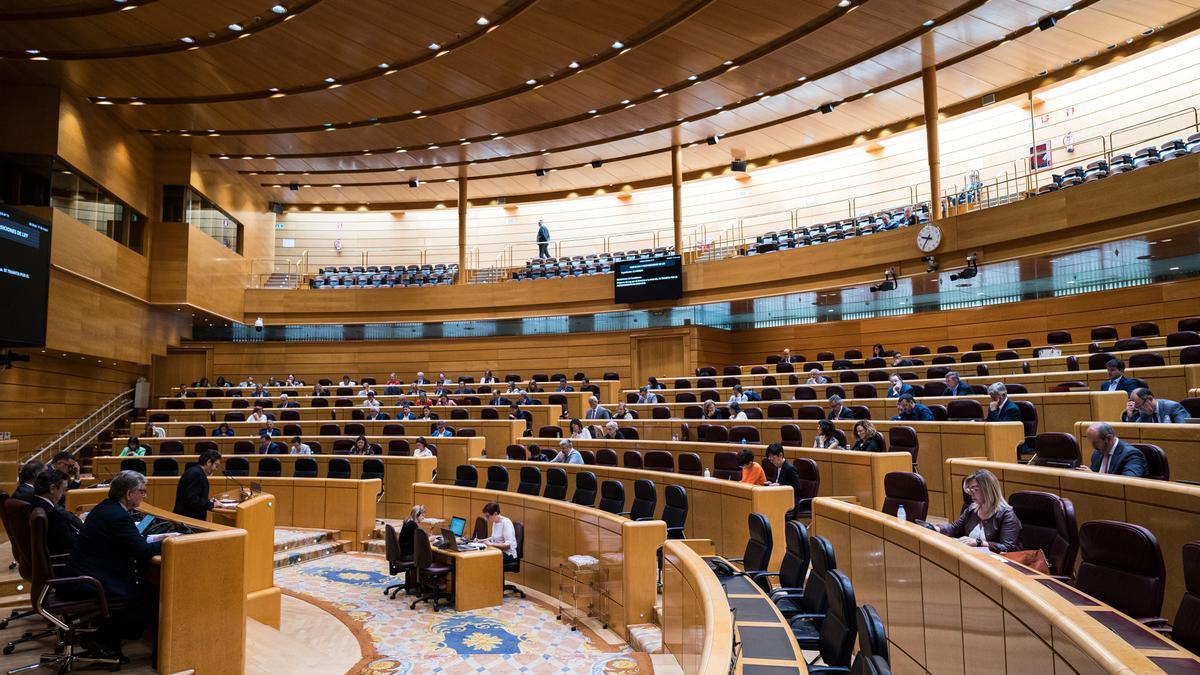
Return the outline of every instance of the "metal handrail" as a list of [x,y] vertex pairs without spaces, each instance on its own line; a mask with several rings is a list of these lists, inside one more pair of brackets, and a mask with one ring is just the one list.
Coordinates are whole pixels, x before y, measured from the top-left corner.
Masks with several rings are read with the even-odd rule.
[[133,410],[133,398],[135,389],[131,388],[120,393],[99,406],[86,416],[73,424],[36,450],[24,461],[40,460],[44,457],[52,457],[59,452],[66,451],[74,453],[97,438],[100,434],[108,430],[122,417]]

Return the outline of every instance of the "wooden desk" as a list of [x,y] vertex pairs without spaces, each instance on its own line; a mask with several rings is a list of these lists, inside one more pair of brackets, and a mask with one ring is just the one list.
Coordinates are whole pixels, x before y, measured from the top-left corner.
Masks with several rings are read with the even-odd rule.
[[700,555],[682,541],[666,541],[663,547],[662,642],[664,649],[675,657],[684,673],[688,675],[726,675],[729,671],[733,653],[734,629],[729,602],[721,585]]
[[503,587],[503,555],[498,549],[490,548],[478,551],[464,551],[450,550],[434,547],[434,557],[447,562],[453,566],[452,578],[450,587],[454,597],[454,607],[456,611],[465,611],[489,607],[498,606],[502,603]]
[[[600,388],[599,398],[603,402],[614,401],[622,383],[618,380],[591,379],[590,384]],[[284,392],[295,392],[299,395],[309,395],[314,385],[311,383],[304,386],[263,386],[273,398]],[[219,389],[215,387],[192,387],[171,387],[172,392],[184,391],[198,398],[204,397],[209,389]],[[532,397],[544,399],[544,395],[554,393],[558,385],[557,381],[538,383],[545,391],[531,393]],[[388,378],[378,378],[379,383],[372,386],[372,390],[379,396],[384,396],[388,385],[384,384]],[[499,387],[501,391],[507,388],[506,381],[493,385],[468,384],[469,388],[476,389],[481,386]],[[241,391],[247,397],[255,387],[231,387],[222,389]],[[567,384],[578,392],[582,381],[568,379]],[[488,394],[451,394],[450,398],[454,399],[463,396],[484,396]],[[406,394],[412,387],[411,383],[399,385]],[[425,393],[431,393],[436,388],[432,385],[424,385]],[[355,394],[363,388],[361,383],[351,388]],[[523,389],[528,384],[529,378],[517,383]],[[339,385],[335,383],[325,389],[336,391]],[[457,379],[450,388],[452,390],[458,387]]]
[[[1093,520],[1108,519],[1140,525],[1153,532],[1161,548],[1167,572],[1164,611],[1170,617],[1185,591],[1181,554],[1183,545],[1200,537],[1200,486],[1163,481],[1098,474],[1083,471],[987,461],[981,459],[957,458],[945,462],[945,480],[948,485],[961,485],[964,478],[977,469],[991,470],[1000,481],[1003,494],[1008,496],[1017,491],[1030,490],[1054,493],[1072,501],[1078,525]],[[961,494],[946,493],[947,512],[956,512],[962,504]]]
[[1179,666],[1174,672],[1196,672],[1200,660],[1124,615],[1053,580],[1000,558],[966,548],[951,538],[873,510],[827,498],[816,499],[811,533],[830,539],[841,570],[853,581],[857,604],[873,604],[887,627],[892,672],[999,672],[1019,674],[1069,672],[1120,673],[1163,673],[1169,664]]
[[246,609],[248,617],[278,629],[281,618],[281,590],[273,583],[274,563],[274,535],[276,516],[275,505],[276,499],[272,494],[260,493],[230,508],[213,509],[210,513],[212,523],[241,529],[247,531],[246,544],[245,571]]
[[[561,393],[567,400],[567,410],[570,416],[582,418],[588,407],[586,401],[592,395],[588,392],[576,392]],[[400,403],[400,396],[392,395],[376,395],[383,409],[390,411],[397,408]],[[359,407],[365,397],[353,395],[345,396],[330,395],[324,397],[331,405],[336,406],[337,399],[345,399],[353,404],[349,407]],[[302,408],[311,407],[313,396],[301,396],[293,397],[289,396],[289,400],[295,402]],[[543,403],[534,405],[549,405],[549,396],[559,392],[538,392],[530,397]],[[230,398],[210,399],[215,407],[238,398]],[[159,408],[166,408],[168,400],[181,400],[170,397],[159,397]],[[246,410],[251,410],[256,399],[248,397],[243,397],[251,407]],[[183,398],[184,401],[193,401],[201,399]],[[442,406],[446,411],[452,408],[448,406]],[[515,401],[515,397],[504,396]],[[500,408],[507,411],[507,405]]]
[[[237,412],[247,417],[253,408],[231,408],[231,399],[212,399],[213,408],[193,408],[195,401],[208,399],[182,399],[190,406],[185,408],[170,408],[164,407],[148,410],[147,415],[165,414],[170,422],[220,422],[224,420],[226,413]],[[343,423],[349,421],[366,421],[355,418],[356,414],[362,414],[364,409],[360,407],[309,407],[301,403],[302,407],[285,409],[274,407],[264,410],[275,415],[278,425],[291,422],[281,419],[284,409],[296,413],[300,422],[318,421]],[[434,406],[430,409],[452,427],[473,426],[468,421],[484,419],[483,410],[496,410],[499,419],[507,421],[509,413],[508,406]],[[533,418],[532,426],[535,430],[541,426],[555,423],[561,415],[561,407],[549,405],[521,406],[521,411],[529,411]],[[406,425],[429,422],[409,420],[391,420],[387,422]],[[451,416],[456,410],[468,413],[467,419],[455,419]],[[392,408],[383,410],[390,414],[396,411]]]
[[[1165,451],[1170,465],[1170,476],[1173,481],[1181,481],[1200,482],[1200,426],[1194,423],[1170,424],[1136,423],[1110,422],[1118,437],[1130,443],[1140,443],[1157,445]],[[1074,433],[1079,442],[1083,461],[1089,463],[1092,449],[1086,438],[1086,432],[1092,421],[1078,421],[1075,426]]]

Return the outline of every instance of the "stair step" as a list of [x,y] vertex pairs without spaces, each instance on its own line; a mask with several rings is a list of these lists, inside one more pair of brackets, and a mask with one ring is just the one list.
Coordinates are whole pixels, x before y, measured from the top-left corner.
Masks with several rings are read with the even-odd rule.
[[653,609],[653,623],[661,627],[663,625],[662,612],[662,606],[661,602],[655,605]]
[[662,653],[662,630],[656,625],[647,623],[626,626],[629,637],[629,645],[633,650],[653,654]]
[[384,539],[371,539],[362,542],[363,550],[365,553],[381,555],[386,555],[386,547]]
[[344,552],[349,540],[337,540],[309,545],[275,553],[274,558],[274,568],[280,568]]
[[[6,595],[0,596],[0,609],[5,609],[21,607],[29,607],[31,603],[31,598],[29,592],[23,592],[10,595]],[[0,612],[0,619],[7,618],[10,612]]]
[[274,551],[277,553],[320,543],[327,543],[336,539],[339,533],[337,530],[333,530],[302,528],[281,528],[275,528],[274,539]]

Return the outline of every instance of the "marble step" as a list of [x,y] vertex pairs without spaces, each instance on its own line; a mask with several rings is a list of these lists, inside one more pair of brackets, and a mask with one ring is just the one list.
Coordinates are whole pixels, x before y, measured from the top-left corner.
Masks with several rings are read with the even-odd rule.
[[384,556],[386,555],[386,551],[385,540],[381,538],[376,539],[371,539],[362,542],[363,550],[366,553]]
[[280,568],[344,552],[349,542],[348,540],[332,540],[289,549],[275,553],[274,558],[274,568]]
[[278,553],[315,544],[327,542],[337,539],[339,531],[333,530],[302,528],[288,528],[276,527],[274,535],[274,551]]

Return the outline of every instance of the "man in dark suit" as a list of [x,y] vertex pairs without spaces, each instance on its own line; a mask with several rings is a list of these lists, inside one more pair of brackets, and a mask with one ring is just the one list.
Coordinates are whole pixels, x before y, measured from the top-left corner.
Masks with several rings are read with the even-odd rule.
[[898,414],[890,419],[897,421],[933,421],[935,418],[930,408],[916,401],[911,393],[905,393],[898,398],[897,403]]
[[260,431],[260,443],[257,449],[257,454],[287,454],[287,446],[282,443],[275,441],[273,436],[264,429]]
[[828,398],[829,409],[825,419],[832,420],[850,420],[854,419],[852,412],[845,406],[841,396],[834,394]]
[[286,393],[281,393],[279,399],[279,403],[278,407],[283,408],[296,408],[301,407],[296,402],[290,401]]
[[944,381],[946,388],[943,395],[948,396],[969,396],[973,395],[973,391],[970,385],[962,382],[961,377],[957,372],[952,371],[945,374]]
[[178,481],[173,512],[180,515],[198,520],[206,520],[208,511],[215,507],[215,501],[209,498],[209,478],[218,468],[222,457],[218,450],[208,449],[199,454],[198,462],[187,469]]
[[34,483],[34,495],[29,501],[33,507],[45,510],[47,521],[47,544],[51,555],[69,554],[73,547],[79,530],[82,526],[82,521],[59,505],[60,499],[65,496],[68,488],[68,477],[60,471],[50,468],[39,474]]
[[1100,473],[1134,477],[1146,477],[1146,465],[1145,458],[1141,451],[1117,437],[1113,428],[1106,422],[1098,422],[1089,426],[1086,434],[1088,440],[1094,449],[1089,466],[1080,465],[1080,469]]
[[548,246],[551,240],[550,232],[543,220],[539,219],[538,224],[538,229],[536,237],[536,242],[538,246],[538,257],[543,259],[550,258]]
[[[794,465],[785,459],[782,445],[778,443],[771,443],[766,450],[766,460],[777,468],[776,481],[767,484],[779,486],[790,486],[793,491],[793,506],[798,502],[802,489],[799,474]],[[791,510],[787,516],[791,518]]]
[[265,421],[265,426],[259,430],[258,434],[261,436],[265,434],[273,437],[281,435],[281,430],[277,427],[275,425],[273,420],[269,419]]
[[68,489],[78,489],[81,485],[79,478],[81,470],[79,465],[72,453],[68,451],[60,451],[51,459],[50,467],[62,472],[67,478],[68,482]]
[[18,478],[18,485],[11,496],[14,498],[30,501],[35,494],[34,484],[37,476],[44,471],[46,467],[46,463],[36,460],[32,460],[22,465],[19,471]]
[[1101,384],[1101,391],[1123,391],[1127,393],[1131,393],[1137,388],[1138,384],[1136,379],[1124,377],[1125,365],[1122,360],[1113,358],[1106,363],[1107,374],[1109,379]]
[[[157,599],[149,596],[141,581],[141,571],[153,556],[161,553],[161,539],[176,533],[144,536],[138,532],[132,512],[140,506],[146,495],[146,478],[135,471],[120,471],[111,481],[107,498],[99,503],[88,515],[65,569],[65,576],[89,576],[98,580],[103,587],[110,613],[108,618],[100,620],[97,632],[80,640],[87,649],[110,658],[122,658],[120,644],[122,639],[136,639],[140,637],[157,608]],[[67,600],[95,598],[95,591],[91,585],[79,584],[60,587],[60,596]]]
[[1146,423],[1184,423],[1190,418],[1190,414],[1182,405],[1177,402],[1165,399],[1157,399],[1148,388],[1142,387],[1134,390],[1130,395],[1126,410],[1122,415],[1121,421],[1125,422]]
[[1017,405],[1007,398],[1007,391],[1004,383],[994,383],[988,387],[988,393],[991,400],[986,421],[1021,421],[1021,414]]

